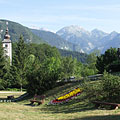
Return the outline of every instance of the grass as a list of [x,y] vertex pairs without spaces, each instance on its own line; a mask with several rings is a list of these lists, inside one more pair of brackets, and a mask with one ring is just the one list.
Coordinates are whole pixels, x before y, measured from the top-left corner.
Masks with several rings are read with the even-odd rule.
[[[51,100],[56,98],[54,97],[59,97],[59,96],[64,94],[69,91],[77,87],[79,87],[79,84],[77,83],[70,83],[56,88],[45,93],[46,97],[45,104],[39,105],[41,106],[33,105],[34,106],[29,105],[29,100],[30,99],[19,102],[5,103],[0,103],[0,120],[120,120],[120,109],[116,110],[102,110],[94,109],[93,105],[90,103],[85,93],[81,94],[81,95],[65,104],[61,105],[47,105],[47,103]],[[15,93],[14,94],[10,93],[0,93],[0,98],[5,97],[12,94],[13,95],[15,94],[16,98],[17,97],[24,93]]]

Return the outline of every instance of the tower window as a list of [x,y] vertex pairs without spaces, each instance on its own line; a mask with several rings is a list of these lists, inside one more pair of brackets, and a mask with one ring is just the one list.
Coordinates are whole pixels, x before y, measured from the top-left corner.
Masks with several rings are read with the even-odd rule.
[[8,46],[6,43],[5,47],[7,48]]

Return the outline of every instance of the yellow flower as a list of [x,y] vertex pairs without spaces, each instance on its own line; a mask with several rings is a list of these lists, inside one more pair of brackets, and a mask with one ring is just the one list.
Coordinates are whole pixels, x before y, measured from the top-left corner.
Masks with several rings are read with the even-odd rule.
[[80,92],[81,92],[80,88],[77,88],[75,89],[69,93],[65,95],[58,98],[56,99],[61,100],[66,99],[75,95]]

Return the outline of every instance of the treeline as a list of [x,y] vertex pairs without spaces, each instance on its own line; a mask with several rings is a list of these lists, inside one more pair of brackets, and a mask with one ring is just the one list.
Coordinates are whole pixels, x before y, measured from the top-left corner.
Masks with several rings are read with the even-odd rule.
[[120,70],[120,51],[117,50],[117,48],[111,48],[107,50],[106,49],[105,53],[97,57],[96,66],[99,71],[99,73],[103,73],[104,71],[111,72],[119,72]]
[[4,55],[4,51],[2,47],[2,43],[0,46],[0,89],[15,88],[23,88],[27,89],[27,92],[31,94],[36,94],[34,93],[40,94],[47,90],[52,89],[55,85],[57,80],[60,80],[67,79],[71,76],[81,77],[95,74],[97,71],[95,67],[95,63],[96,57],[94,54],[90,54],[87,60],[87,64],[83,64],[79,61],[71,56],[67,57],[62,57],[56,47],[52,47],[46,44],[36,44],[30,43],[32,44],[26,44],[23,38],[22,35],[17,43],[13,43],[13,57],[12,64],[10,67],[9,60],[10,59],[6,59]]
[[79,61],[83,63],[86,63],[87,61],[87,57],[89,56],[85,53],[82,53],[74,51],[71,51],[59,49],[59,51],[61,55],[62,56],[67,57],[68,56],[72,56],[72,57],[77,59],[77,61]]

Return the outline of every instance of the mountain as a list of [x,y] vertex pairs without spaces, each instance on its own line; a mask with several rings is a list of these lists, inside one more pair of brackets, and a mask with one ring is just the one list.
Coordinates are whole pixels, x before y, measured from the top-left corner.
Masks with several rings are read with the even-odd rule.
[[76,25],[70,25],[72,26],[65,27],[58,31],[57,34],[61,36],[66,37],[66,40],[70,38],[68,37],[71,37],[75,35],[78,37],[86,37],[90,35],[90,33],[81,27]]
[[106,50],[107,49],[111,47],[116,47],[116,48],[120,47],[120,34],[114,31],[109,34],[97,29],[91,30],[93,31],[88,31],[84,29],[79,26],[74,25],[74,26],[72,25],[70,26],[68,26],[63,28],[56,32],[57,34],[67,41],[71,42],[71,43],[79,45],[82,50],[87,53],[89,53],[94,50],[97,49],[101,51],[101,53],[104,53]]
[[12,42],[18,41],[20,37],[20,35],[23,35],[25,42],[30,43],[28,42],[32,43],[30,42],[35,43],[43,43],[44,41],[39,37],[32,33],[30,29],[26,27],[21,25],[21,24],[14,22],[6,20],[0,20],[0,29],[1,33],[0,31],[0,36],[3,40],[4,37],[7,26],[6,27],[6,22],[8,22],[9,33],[11,37]]
[[82,28],[78,26],[73,25],[71,26],[65,27],[58,31],[57,34],[67,41],[72,42],[70,43],[76,44],[80,46],[84,52],[88,52],[90,50],[94,48],[94,46],[92,42],[90,40],[91,33]]
[[107,36],[105,37],[101,40],[103,44],[99,47],[105,46],[102,48],[104,49],[100,49],[101,51],[101,53],[103,53],[108,49],[111,47],[116,48],[120,48],[120,34],[114,31],[112,32]]
[[53,46],[57,47],[57,48],[66,50],[75,51],[82,52],[82,51],[79,45],[74,44],[65,40],[61,37],[55,33],[47,31],[41,30],[31,29],[32,32],[36,35],[41,38],[50,45]]
[[109,34],[107,33],[106,33],[100,30],[96,29],[95,29],[91,31],[91,34],[90,39],[94,45],[95,46],[100,46],[102,42],[101,40]]
[[104,37],[108,35],[108,33],[106,33],[100,30],[96,29],[95,29],[91,31],[91,37],[97,39],[103,38]]

